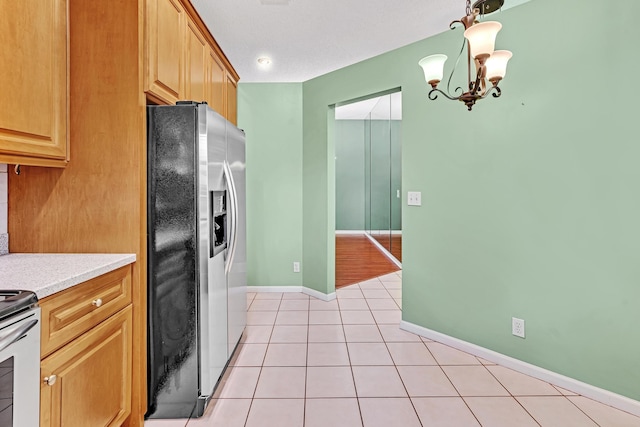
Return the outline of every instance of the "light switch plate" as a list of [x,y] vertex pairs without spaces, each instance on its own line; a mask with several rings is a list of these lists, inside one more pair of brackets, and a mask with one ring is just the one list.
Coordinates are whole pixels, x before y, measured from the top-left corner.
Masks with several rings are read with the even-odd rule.
[[421,192],[413,192],[409,191],[408,193],[408,197],[407,202],[408,206],[421,206]]

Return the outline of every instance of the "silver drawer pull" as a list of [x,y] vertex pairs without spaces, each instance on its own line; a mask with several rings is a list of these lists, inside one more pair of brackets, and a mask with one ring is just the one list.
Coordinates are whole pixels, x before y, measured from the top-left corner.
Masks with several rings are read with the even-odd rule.
[[101,298],[99,298],[92,301],[92,305],[96,306],[94,307],[99,307],[101,306],[103,302]]
[[44,383],[50,386],[54,385],[57,379],[57,377],[56,375],[52,375],[44,378]]

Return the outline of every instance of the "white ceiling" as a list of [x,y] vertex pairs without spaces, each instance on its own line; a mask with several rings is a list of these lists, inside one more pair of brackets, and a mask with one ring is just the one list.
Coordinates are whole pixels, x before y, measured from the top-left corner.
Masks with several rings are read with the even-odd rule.
[[[466,2],[462,0],[236,0],[190,0],[240,76],[242,82],[302,82],[447,30],[450,22],[463,16]],[[273,62],[267,67],[258,66],[257,59],[263,56],[269,56]],[[530,0],[506,0],[504,9]]]

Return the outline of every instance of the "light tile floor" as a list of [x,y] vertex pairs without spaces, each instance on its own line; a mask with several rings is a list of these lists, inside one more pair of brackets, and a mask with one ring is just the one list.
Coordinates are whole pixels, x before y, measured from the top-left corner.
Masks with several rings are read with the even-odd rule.
[[201,419],[147,420],[145,427],[439,427],[524,427],[528,426],[559,427],[640,427],[640,418],[444,345],[399,329],[401,302],[401,271],[339,289],[336,301],[324,302],[300,293],[261,293],[248,295],[248,325],[242,341],[211,403]]

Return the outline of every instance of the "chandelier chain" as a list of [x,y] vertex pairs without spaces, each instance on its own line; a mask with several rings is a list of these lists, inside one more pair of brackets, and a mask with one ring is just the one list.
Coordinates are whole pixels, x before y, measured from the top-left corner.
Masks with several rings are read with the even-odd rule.
[[466,0],[466,14],[467,16],[471,15],[472,11],[471,6],[471,0]]

